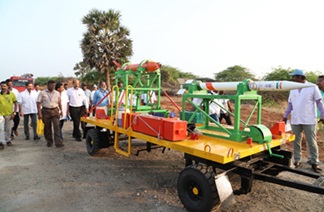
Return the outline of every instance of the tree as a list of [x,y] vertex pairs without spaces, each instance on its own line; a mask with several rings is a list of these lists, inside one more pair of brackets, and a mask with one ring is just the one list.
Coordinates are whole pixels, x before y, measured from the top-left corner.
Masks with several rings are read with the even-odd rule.
[[242,81],[245,79],[254,79],[253,75],[249,72],[249,70],[241,66],[235,65],[236,66],[228,67],[227,69],[220,72],[214,74],[214,79],[215,77],[216,81],[223,82],[238,81]]
[[[292,79],[293,78],[289,75],[292,73],[293,73],[293,69],[289,68],[285,69],[280,66],[276,68],[273,68],[273,71],[269,73],[266,74],[263,78],[263,80],[273,81],[278,80],[284,80],[291,81]],[[316,83],[318,77],[321,73],[317,71],[316,72],[310,71],[306,71],[308,72],[304,72],[306,76],[307,81],[314,83]]]
[[89,72],[81,78],[81,81],[87,84],[99,84],[99,82],[104,81],[105,81],[105,77],[99,72],[95,70],[93,70]]
[[181,78],[189,79],[193,79],[197,78],[197,76],[191,73],[183,72],[178,69],[168,65],[164,65],[160,68],[161,72],[161,75],[162,85],[168,87],[179,86],[179,84],[178,79]]
[[318,76],[322,75],[321,72],[317,71],[316,72],[310,71],[309,71],[305,73],[306,77],[306,80],[309,82],[315,83],[316,85],[318,77]]
[[120,21],[121,15],[119,11],[115,11],[111,9],[108,12],[104,11],[100,11],[96,9],[92,9],[87,15],[82,18],[82,23],[86,25],[87,29],[81,42],[81,51],[82,49],[84,67],[90,67],[85,69],[82,71],[89,72],[92,70],[98,70],[99,72],[104,74],[108,87],[111,88],[111,76],[110,78],[111,71],[115,71],[113,60],[123,63],[127,61],[132,54],[132,41],[129,37],[130,32],[126,27],[122,26]]
[[280,66],[276,68],[274,68],[273,67],[272,72],[266,74],[262,79],[265,80],[269,81],[282,80],[286,80],[291,81],[291,77],[292,76],[288,75],[294,71],[290,68],[285,69]]
[[83,78],[86,74],[90,72],[91,70],[90,66],[86,65],[84,62],[80,62],[76,64],[74,68],[75,72],[75,75],[78,77]]

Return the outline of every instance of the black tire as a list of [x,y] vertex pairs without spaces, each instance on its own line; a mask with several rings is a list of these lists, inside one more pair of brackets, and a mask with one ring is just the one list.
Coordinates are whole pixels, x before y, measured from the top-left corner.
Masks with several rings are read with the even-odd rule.
[[88,153],[92,156],[96,154],[99,150],[100,149],[99,142],[99,131],[96,129],[89,129],[86,136],[86,146]]
[[207,169],[200,165],[191,165],[182,170],[179,175],[177,184],[178,194],[181,201],[185,208],[189,211],[195,212],[199,212],[203,211],[205,212],[210,211],[215,205],[219,203],[219,198],[216,187],[215,182],[215,173]]
[[103,132],[98,129],[97,128],[99,135],[99,148],[107,148],[112,145],[114,144],[114,132],[109,130],[107,130]]

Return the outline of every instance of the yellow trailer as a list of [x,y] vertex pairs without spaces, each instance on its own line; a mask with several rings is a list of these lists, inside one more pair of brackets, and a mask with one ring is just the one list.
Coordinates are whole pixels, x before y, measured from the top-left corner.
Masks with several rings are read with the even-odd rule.
[[[241,188],[235,194],[247,193],[251,191],[253,178],[316,193],[324,194],[323,179],[321,175],[290,168],[292,153],[281,149],[280,145],[292,142],[295,138],[293,134],[284,132],[284,123],[277,122],[272,130],[261,124],[261,107],[262,103],[261,96],[256,93],[260,90],[287,90],[306,86],[315,86],[310,84],[304,85],[284,81],[274,82],[255,82],[248,80],[241,82],[219,83],[204,83],[197,81],[187,81],[179,92],[182,96],[182,108],[178,107],[181,111],[179,119],[186,123],[187,131],[186,136],[180,140],[167,140],[160,135],[159,130],[153,135],[134,128],[136,120],[154,115],[170,116],[169,112],[160,107],[160,79],[159,69],[147,71],[142,65],[148,62],[135,66],[136,71],[132,65],[122,66],[116,74],[116,84],[113,88],[114,100],[105,118],[87,117],[82,117],[81,121],[87,123],[88,128],[84,129],[86,141],[87,150],[90,155],[95,155],[102,148],[113,146],[116,152],[127,157],[132,153],[132,146],[134,138],[146,142],[146,150],[150,151],[152,146],[166,148],[184,153],[185,163],[185,168],[180,172],[177,185],[178,195],[185,208],[189,211],[209,211],[216,205],[228,197],[234,191],[228,192],[231,188],[224,189],[222,185],[227,185],[228,180],[222,181],[228,172],[238,174],[241,178]],[[221,125],[209,115],[209,106],[213,103],[226,110],[219,104],[218,99],[229,99],[235,103],[235,113],[228,112],[234,120],[233,126]],[[316,179],[316,185],[286,180],[275,176],[282,171],[286,171]],[[158,104],[139,105],[139,96],[151,90],[158,91]],[[245,100],[254,106],[247,120],[241,120],[241,104]],[[207,91],[214,90],[232,90],[236,89],[236,93],[232,95],[212,95]],[[145,76],[150,79],[147,84],[143,84],[141,79],[135,79],[133,85],[129,84],[128,75]],[[253,114],[257,117],[256,123],[249,123]],[[192,98],[201,98],[200,104],[195,104]],[[143,126],[152,127],[150,122],[143,121]],[[122,106],[124,111],[121,111],[121,97],[126,97]],[[123,87],[117,87],[120,79],[124,83]],[[190,112],[184,109],[189,105],[193,108]],[[127,148],[121,145],[127,139]],[[158,79],[157,87],[152,81]],[[126,71],[127,67],[133,67],[132,69]],[[164,129],[164,133],[168,133],[168,129]],[[133,97],[137,101],[132,101]]]

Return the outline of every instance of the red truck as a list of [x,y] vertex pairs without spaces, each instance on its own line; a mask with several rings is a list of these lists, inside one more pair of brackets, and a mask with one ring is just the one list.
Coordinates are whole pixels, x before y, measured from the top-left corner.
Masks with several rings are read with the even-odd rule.
[[29,73],[25,74],[24,74],[20,76],[12,76],[11,75],[10,80],[12,80],[13,88],[15,88],[20,92],[24,91],[26,88],[26,84],[27,82],[31,82],[34,83],[34,81],[33,74]]

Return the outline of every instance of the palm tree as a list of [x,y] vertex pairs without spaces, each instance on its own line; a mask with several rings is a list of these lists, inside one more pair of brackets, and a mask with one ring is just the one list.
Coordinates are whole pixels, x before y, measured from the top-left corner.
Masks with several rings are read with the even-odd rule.
[[108,87],[111,88],[110,72],[114,70],[114,66],[113,59],[121,63],[128,61],[128,59],[132,54],[132,41],[129,37],[130,32],[127,28],[122,26],[120,22],[121,15],[119,11],[109,10],[108,12],[104,11],[100,11],[96,9],[92,9],[87,15],[82,18],[82,23],[86,25],[87,29],[81,42],[81,48],[83,56],[83,62],[85,65],[90,67],[90,71],[94,69],[104,73]]

